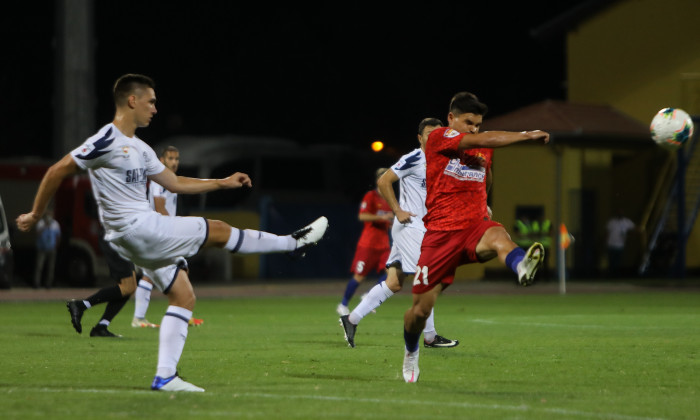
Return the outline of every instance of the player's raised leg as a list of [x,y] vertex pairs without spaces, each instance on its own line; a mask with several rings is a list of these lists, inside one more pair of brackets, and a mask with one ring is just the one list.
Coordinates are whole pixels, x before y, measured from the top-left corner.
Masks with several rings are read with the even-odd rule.
[[286,252],[293,256],[303,257],[308,249],[318,243],[323,237],[328,227],[328,219],[322,216],[306,226],[288,235],[278,235],[262,231],[247,229],[238,229],[218,220],[208,220],[209,234],[205,247],[213,246],[226,249],[234,253],[245,254]]
[[528,250],[519,247],[511,239],[504,227],[500,226],[495,226],[487,229],[477,244],[476,251],[479,257],[482,261],[486,261],[496,257],[516,274],[519,284],[527,286],[534,282],[536,272],[541,266],[544,260],[544,248],[540,243],[536,242],[531,245]]
[[542,266],[545,255],[545,251],[543,246],[541,243],[535,242],[529,248],[526,252],[521,262],[516,267],[519,283],[524,286],[528,286],[534,282],[536,271]]

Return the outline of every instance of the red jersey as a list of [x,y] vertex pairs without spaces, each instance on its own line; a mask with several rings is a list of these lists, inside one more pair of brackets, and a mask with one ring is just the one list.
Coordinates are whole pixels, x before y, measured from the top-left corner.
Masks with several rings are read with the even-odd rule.
[[[376,249],[386,249],[390,247],[388,234],[391,223],[390,221],[376,221],[374,222],[364,222],[364,227],[357,245],[361,247]],[[359,214],[366,213],[378,215],[392,213],[389,205],[380,195],[377,190],[371,190],[365,194],[361,203]]]
[[432,131],[426,145],[426,178],[427,188],[426,205],[427,213],[423,220],[427,229],[438,231],[460,230],[476,221],[489,220],[487,206],[486,175],[491,166],[493,149],[481,148],[458,150],[458,144],[465,134],[443,126]]

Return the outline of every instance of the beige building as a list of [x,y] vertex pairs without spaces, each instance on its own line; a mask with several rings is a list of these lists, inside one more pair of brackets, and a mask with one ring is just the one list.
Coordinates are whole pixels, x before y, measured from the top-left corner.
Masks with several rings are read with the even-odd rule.
[[[656,252],[646,255],[646,247],[661,216],[678,162],[677,153],[659,148],[649,137],[648,125],[656,112],[663,107],[680,107],[694,116],[700,116],[700,28],[696,21],[700,13],[700,0],[671,0],[661,3],[650,0],[622,0],[576,9],[534,31],[544,41],[553,37],[566,37],[568,100],[537,103],[503,116],[486,119],[483,129],[525,130],[542,129],[552,132],[552,144],[547,146],[523,145],[496,150],[494,161],[494,185],[491,201],[495,219],[502,222],[512,233],[517,214],[533,209],[552,221],[553,250],[549,253],[548,266],[554,268],[556,260],[556,242],[559,224],[564,223],[577,240],[565,255],[567,268],[572,275],[590,276],[604,275],[606,271],[605,226],[609,217],[619,208],[641,228],[629,236],[623,263],[630,275],[635,275],[643,265],[649,273],[665,276],[672,256],[677,254],[676,211],[672,205],[668,219],[656,242]],[[688,161],[686,183],[686,217],[693,213],[694,200],[700,195],[700,151]],[[688,235],[685,271],[700,270],[700,229],[696,222]],[[478,278],[503,269],[501,263],[492,261],[487,264],[462,267],[457,278]]]

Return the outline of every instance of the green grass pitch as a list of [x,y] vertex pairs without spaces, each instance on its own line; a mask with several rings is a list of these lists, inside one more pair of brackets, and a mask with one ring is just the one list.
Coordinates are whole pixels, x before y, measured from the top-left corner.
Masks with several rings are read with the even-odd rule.
[[[89,332],[105,306],[90,309],[83,319],[84,333],[78,336],[72,328],[63,302],[0,303],[2,364],[0,370],[0,410],[2,419],[290,419],[687,419],[700,418],[700,294],[675,292],[560,295],[449,295],[449,289],[436,305],[437,333],[460,340],[460,346],[450,349],[421,349],[421,380],[415,385],[402,381],[402,315],[411,302],[406,291],[388,301],[359,325],[355,350],[347,347],[335,314],[336,296],[199,299],[194,315],[205,320],[204,326],[190,328],[187,344],[179,366],[182,377],[207,390],[204,394],[160,393],[149,390],[157,359],[158,330],[130,328],[133,301],[127,304],[110,329],[125,336],[119,339],[89,338]],[[167,301],[153,298],[148,319],[159,323]]]

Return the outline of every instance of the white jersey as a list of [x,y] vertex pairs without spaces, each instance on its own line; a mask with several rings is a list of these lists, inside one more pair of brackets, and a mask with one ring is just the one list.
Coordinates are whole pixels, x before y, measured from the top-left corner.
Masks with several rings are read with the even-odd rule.
[[607,222],[608,238],[607,243],[608,247],[616,248],[620,249],[624,248],[626,239],[627,232],[635,228],[635,224],[631,220],[625,217],[616,217]]
[[177,193],[173,193],[169,191],[165,188],[155,182],[150,182],[148,190],[149,194],[149,202],[152,208],[155,210],[154,198],[157,197],[163,198],[165,201],[165,209],[169,216],[175,216],[177,211]]
[[[390,169],[400,178],[400,193],[399,204],[402,210],[413,213],[417,216],[411,216],[411,222],[405,226],[420,229],[423,233],[426,230],[423,223],[423,218],[427,212],[425,204],[426,196],[426,161],[424,152],[419,148],[401,157],[398,162],[393,165]],[[395,225],[400,223],[396,220]]]
[[99,216],[106,232],[105,237],[108,241],[124,234],[139,218],[139,214],[153,212],[147,198],[146,188],[148,175],[154,175],[162,172],[165,168],[151,147],[137,137],[128,137],[121,133],[114,124],[110,123],[101,128],[97,133],[85,141],[82,145],[71,152],[71,156],[80,168],[88,170],[92,185],[93,193],[99,209]]

